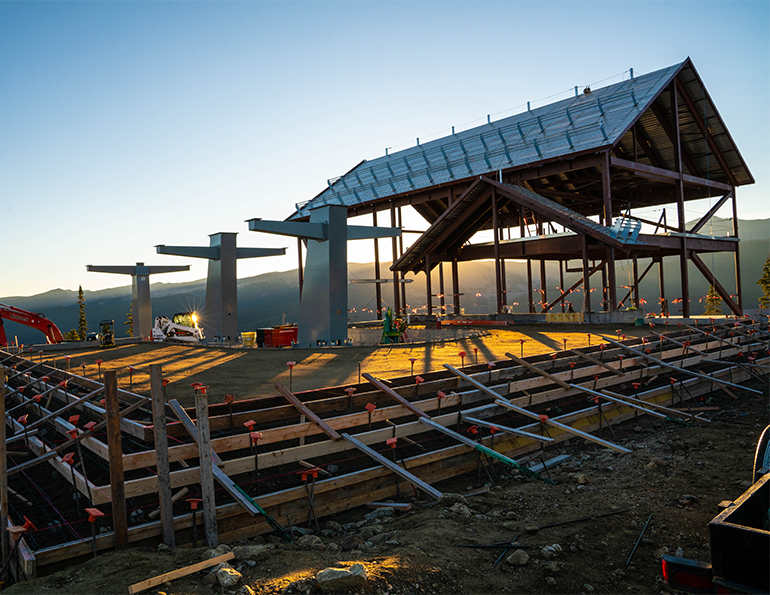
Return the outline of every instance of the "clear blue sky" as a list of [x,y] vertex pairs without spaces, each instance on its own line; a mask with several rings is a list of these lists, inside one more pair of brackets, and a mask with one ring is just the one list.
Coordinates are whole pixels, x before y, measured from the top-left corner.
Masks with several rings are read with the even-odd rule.
[[[288,256],[239,261],[239,277],[296,267],[296,241],[247,232],[246,218],[283,219],[293,212],[293,204],[313,197],[332,179],[360,161],[447,133],[453,124],[461,129],[490,115],[509,116],[528,100],[538,106],[542,99],[581,85],[618,82],[630,66],[640,75],[691,58],[758,183],[738,190],[741,218],[770,218],[770,2],[425,2],[0,2],[0,213],[3,258],[0,262],[0,296],[30,295],[58,287],[90,290],[129,284],[130,278],[85,272],[86,264],[193,264],[192,272],[156,276],[155,281],[176,282],[204,278],[206,261],[156,255],[154,245],[208,245],[208,233],[238,231],[240,246],[289,246]],[[350,260],[367,261],[372,256],[357,251]]]

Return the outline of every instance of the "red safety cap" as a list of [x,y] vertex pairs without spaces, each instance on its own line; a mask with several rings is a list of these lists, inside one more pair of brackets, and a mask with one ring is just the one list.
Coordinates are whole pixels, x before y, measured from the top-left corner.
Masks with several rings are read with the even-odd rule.
[[500,429],[493,425],[490,425],[489,428],[491,434],[495,434]]
[[243,422],[243,425],[247,428],[250,432],[254,425],[256,425],[256,421],[252,420],[247,420],[249,421]]
[[640,388],[641,384],[642,383],[634,382],[633,381],[632,385],[634,389],[638,390]]
[[72,440],[75,440],[77,437],[78,433],[78,429],[76,428],[72,429],[67,431],[67,432]]
[[376,405],[372,403],[368,403],[365,405],[365,409],[369,412],[371,413],[372,412],[376,409]]
[[93,523],[100,517],[106,516],[103,512],[96,508],[86,508],[85,510],[89,515],[89,522]]
[[196,389],[201,386],[202,386],[202,383],[200,382],[194,382],[190,384],[190,386]]
[[22,425],[26,425],[28,421],[28,414],[23,414],[18,418],[18,422],[22,424]]
[[28,530],[22,526],[12,526],[7,528],[8,533],[10,534],[11,540],[14,544],[21,536],[21,535]]
[[44,382],[46,382],[51,379],[47,376],[44,376],[40,378],[39,381]]
[[256,444],[262,437],[262,433],[260,432],[250,432],[250,435],[252,442]]
[[543,423],[549,419],[550,418],[546,415],[541,414],[541,415],[538,416],[540,420],[541,423]]
[[90,421],[84,425],[84,428],[89,431],[93,429],[97,424],[95,421]]
[[409,361],[413,363],[417,361],[417,358],[411,357],[413,358],[409,358]]
[[443,393],[445,392],[439,390],[436,394],[438,399],[441,399],[446,397],[446,393]]
[[26,530],[29,531],[37,531],[37,529],[33,522],[29,520],[26,516],[23,516],[25,522],[24,523],[22,527]]
[[288,361],[287,360],[286,365],[291,369],[296,365],[296,361]]
[[420,384],[420,383],[424,382],[424,378],[423,378],[420,376],[415,376],[415,382],[416,384]]
[[234,400],[234,395],[230,394],[225,394],[223,398],[223,402],[226,404],[231,404]]
[[386,444],[392,448],[395,448],[397,444],[397,437],[393,437],[395,438],[391,438],[386,441]]
[[186,501],[190,504],[191,508],[191,510],[197,510],[198,506],[198,504],[204,501],[200,498],[187,498]]
[[464,358],[467,354],[466,352],[462,351],[461,351],[457,354],[462,358]]
[[350,388],[345,389],[345,392],[349,395],[347,396],[351,396],[356,392],[356,388],[352,387],[348,387]]
[[198,390],[202,392],[201,393],[205,395],[207,390],[210,387],[206,386],[200,386],[199,385]]
[[489,369],[495,368],[496,366],[497,365],[493,362],[488,362],[487,364]]
[[95,362],[97,365],[101,365],[102,364],[104,360],[102,359],[99,359],[95,360]]
[[62,380],[58,385],[58,387],[66,388],[67,386],[68,380]]
[[162,378],[162,385],[163,387],[167,386],[167,384],[171,381],[169,380],[164,378],[163,380]]
[[67,463],[65,464],[73,465],[74,453],[68,453],[62,457],[62,462]]
[[474,435],[478,433],[478,427],[479,426],[473,425],[467,429],[467,432]]
[[35,402],[38,403],[41,401],[43,395],[37,394],[32,397]]
[[80,415],[76,414],[71,416],[68,419],[69,423],[74,424],[72,425],[77,425]]

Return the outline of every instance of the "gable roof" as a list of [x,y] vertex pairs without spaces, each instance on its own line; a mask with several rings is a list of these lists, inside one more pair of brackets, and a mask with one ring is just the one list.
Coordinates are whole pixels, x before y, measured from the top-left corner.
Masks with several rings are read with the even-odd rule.
[[[682,63],[464,131],[369,161],[363,161],[344,175],[329,181],[329,186],[311,200],[296,205],[297,210],[289,219],[307,218],[310,208],[327,205],[355,206],[384,200],[396,195],[405,194],[476,176],[559,158],[569,159],[581,154],[606,150],[618,144],[631,127],[648,109],[677,75],[688,96],[687,101],[705,113],[712,142],[724,157],[724,164],[713,158],[708,163],[709,147],[694,118],[680,105],[680,124],[683,129],[690,128],[692,133],[681,135],[687,154],[700,161],[701,176],[718,177],[720,165],[729,167],[737,184],[753,183],[753,179],[689,59]],[[652,128],[650,134],[666,135],[659,125]]]

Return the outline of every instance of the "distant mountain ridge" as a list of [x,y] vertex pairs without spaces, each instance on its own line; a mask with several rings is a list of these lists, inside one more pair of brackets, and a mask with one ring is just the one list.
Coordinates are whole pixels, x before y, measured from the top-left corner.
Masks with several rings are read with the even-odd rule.
[[[279,324],[298,321],[299,316],[298,274],[296,270],[273,272],[238,280],[239,326],[242,331]],[[770,252],[770,220],[739,220],[740,250],[745,308],[756,308],[761,291],[756,282],[762,275],[762,267]],[[78,325],[77,290],[52,289],[43,293],[27,297],[0,297],[0,302],[47,315],[64,333]],[[467,313],[489,313],[495,310],[494,265],[491,261],[459,263],[461,303]],[[89,329],[97,329],[100,320],[113,319],[118,337],[127,335],[125,323],[131,302],[131,286],[124,286],[95,291],[84,290]],[[152,283],[151,288],[153,316],[168,315],[187,310],[202,310],[205,298],[205,279],[182,283]],[[375,287],[370,284],[349,284],[348,291],[351,320],[368,320],[376,318],[372,311],[376,306]],[[514,311],[526,311],[526,266],[524,262],[506,261],[506,271],[508,304],[518,303]],[[723,253],[713,255],[713,265],[718,279],[730,290],[734,286],[734,268],[732,254]],[[669,302],[680,295],[680,274],[678,258],[666,258],[664,262],[666,292]],[[689,271],[692,313],[699,314],[704,309],[698,301],[706,292],[709,284],[691,263]],[[407,284],[407,302],[412,308],[426,305],[424,274],[406,276],[414,282]],[[649,309],[655,310],[659,293],[657,271],[655,266],[641,283],[641,296],[647,300]],[[10,321],[4,321],[9,341],[16,336],[21,343],[41,342],[42,336],[39,332]],[[350,263],[349,278],[374,278],[374,264]],[[549,301],[558,295],[558,269],[554,264],[547,267],[547,288]],[[618,262],[618,286],[629,285],[630,262],[620,258]],[[732,221],[714,217],[712,230],[715,236],[722,236],[732,229]],[[452,303],[451,268],[445,265],[445,301],[450,311]],[[384,305],[392,303],[393,290],[391,284],[381,286]],[[565,274],[565,289],[577,281],[579,274]],[[432,279],[432,293],[439,294],[438,273],[435,269]],[[599,274],[591,278],[593,287],[601,287]],[[381,263],[383,277],[390,277],[387,263]],[[578,310],[582,294],[576,293],[572,299]],[[534,286],[539,289],[538,268],[534,267]],[[712,268],[712,256],[704,254],[703,261]],[[626,291],[618,287],[618,298],[622,298]],[[701,232],[708,236],[710,227],[706,225]],[[434,297],[434,307],[440,300]],[[646,264],[639,267],[640,274]],[[598,306],[598,296],[593,305]]]

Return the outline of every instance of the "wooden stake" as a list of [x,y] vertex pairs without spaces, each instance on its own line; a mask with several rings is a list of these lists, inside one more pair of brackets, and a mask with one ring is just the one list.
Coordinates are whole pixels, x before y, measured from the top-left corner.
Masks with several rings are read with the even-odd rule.
[[150,364],[150,375],[153,416],[153,432],[155,441],[157,464],[157,475],[163,543],[171,549],[175,549],[175,538],[173,518],[173,502],[170,483],[170,467],[168,453],[168,440],[166,427],[165,404],[165,392],[162,379],[162,366],[158,364]]
[[105,407],[106,411],[111,493],[113,522],[115,541],[116,550],[124,549],[128,546],[127,517],[123,468],[123,456],[120,423],[120,415],[117,385],[117,374],[115,370],[108,370],[104,375]]
[[228,553],[167,573],[130,585],[128,590],[130,595],[173,580],[216,565],[234,558],[233,552]]
[[203,503],[204,527],[207,546],[213,548],[217,547],[218,541],[217,520],[214,487],[214,471],[212,465],[212,450],[210,446],[210,438],[208,408],[208,396],[203,392],[198,392],[195,397],[196,409],[197,440],[199,447],[200,472]]

